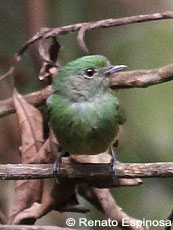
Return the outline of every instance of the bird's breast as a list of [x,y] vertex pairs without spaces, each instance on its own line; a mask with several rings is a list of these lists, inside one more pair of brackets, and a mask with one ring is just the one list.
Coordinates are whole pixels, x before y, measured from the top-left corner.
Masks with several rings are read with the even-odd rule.
[[117,98],[110,94],[106,94],[89,101],[72,103],[65,100],[56,95],[53,99],[56,105],[51,108],[50,121],[53,129],[57,137],[60,144],[64,150],[69,152],[73,154],[96,154],[107,150],[115,139],[118,132],[118,114],[119,104]]

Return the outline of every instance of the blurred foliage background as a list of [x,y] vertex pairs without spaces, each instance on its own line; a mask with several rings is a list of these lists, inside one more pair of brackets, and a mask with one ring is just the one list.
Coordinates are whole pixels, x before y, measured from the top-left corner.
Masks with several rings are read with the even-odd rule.
[[[56,27],[81,22],[85,22],[111,18],[123,17],[142,14],[161,12],[173,9],[173,2],[170,0],[101,0],[65,0],[24,0],[1,0],[0,9],[0,75],[8,70],[13,55],[20,48],[24,42],[34,35],[42,27]],[[135,89],[119,90],[117,93],[121,102],[126,111],[127,117],[127,121],[121,131],[118,150],[118,160],[125,162],[144,162],[173,161],[173,153],[172,155],[173,143],[172,139],[173,131],[173,108],[172,104],[173,98],[173,86],[171,81],[170,82],[150,87],[147,89]],[[127,64],[128,70],[156,68],[167,64],[172,63],[173,47],[172,43],[173,39],[173,20],[162,20],[118,27],[114,28],[98,29],[87,33],[86,38],[86,42],[91,53],[104,55],[110,59],[113,64]],[[127,188],[119,188],[111,190],[117,202],[126,212],[132,216],[140,219],[144,218],[149,219],[165,219],[172,208],[173,200],[173,186],[172,179],[145,179],[143,185],[139,187]],[[19,64],[15,74],[15,79],[16,85],[19,91],[24,94],[33,91],[38,90],[45,86],[37,78],[41,63],[38,54],[38,44],[34,44],[25,55],[22,62]],[[0,159],[1,163],[19,163],[18,148],[20,144],[20,132],[15,114],[1,119],[0,120]],[[78,46],[75,33],[67,35],[59,36],[58,39],[63,48],[60,55],[60,60],[62,64],[84,55]],[[0,181],[1,188],[0,199],[0,210],[7,215],[11,211],[15,182]],[[12,93],[12,85],[9,77],[0,82],[0,100],[10,97]],[[51,213],[36,223],[38,224],[65,225],[61,214],[58,219],[56,213]],[[104,218],[100,213],[83,200],[82,200],[91,210],[88,219],[99,218]],[[80,218],[79,214],[73,214],[74,218]],[[61,223],[57,220],[61,217]],[[162,229],[157,226],[157,230]]]

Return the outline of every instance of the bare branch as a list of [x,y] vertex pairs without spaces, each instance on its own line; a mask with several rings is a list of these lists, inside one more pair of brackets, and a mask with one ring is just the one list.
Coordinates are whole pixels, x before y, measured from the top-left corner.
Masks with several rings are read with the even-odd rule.
[[15,65],[12,65],[8,71],[9,72],[7,72],[3,75],[0,76],[0,82],[2,80],[13,73],[15,68]]
[[[173,64],[171,64],[166,66],[158,68],[159,69],[143,70],[139,70],[123,72],[116,74],[110,78],[110,87],[114,89],[133,88],[144,88],[157,84],[162,83],[173,80]],[[25,99],[31,104],[37,106],[43,105],[45,102],[47,98],[52,92],[52,86],[49,86],[44,89],[24,96]],[[0,101],[0,117],[2,117],[10,114],[15,113],[14,103],[13,105],[12,99],[5,99],[7,100]]]
[[[138,70],[126,72],[122,72],[114,75],[110,80],[110,86],[117,89],[122,88],[143,88],[164,82],[173,80],[173,64],[171,64],[157,69],[149,70]],[[52,88],[53,87],[49,86],[48,87],[40,91],[29,94],[24,96],[25,99],[31,104],[38,106],[42,105],[50,94],[52,93]],[[7,100],[0,101],[0,117],[2,117],[11,114],[15,112],[14,103],[13,105],[12,99],[5,99]]]
[[[52,92],[52,88],[53,87],[49,86],[43,89],[43,90],[32,93],[24,96],[24,97],[27,101],[28,102],[33,105],[38,106],[39,106],[43,105],[47,98]],[[11,98],[8,99],[0,101],[0,117],[1,117],[15,113],[15,109],[14,104]]]
[[105,28],[130,24],[134,23],[138,23],[156,20],[169,19],[173,19],[173,12],[169,11],[166,12],[143,15],[140,15],[122,18],[114,19],[109,19],[92,22],[84,23],[80,23],[61,27],[53,28],[44,28],[38,33],[34,35],[31,39],[27,41],[21,49],[17,53],[19,56],[23,54],[31,44],[43,38],[46,38],[60,34],[62,35],[78,31],[84,26],[87,30],[91,30],[101,28]]
[[78,31],[84,26],[87,30],[91,30],[101,28],[105,28],[130,24],[134,23],[138,23],[156,20],[169,19],[173,19],[173,12],[169,11],[166,12],[143,15],[140,15],[122,18],[113,19],[109,19],[92,22],[84,23],[80,23],[61,27],[53,28],[42,28],[41,31],[34,35],[31,39],[27,41],[24,45],[18,52],[18,56],[21,56],[27,49],[30,45],[39,40],[43,38],[46,38],[54,36],[59,34],[62,35]]
[[171,11],[165,11],[167,12],[142,15],[133,16],[122,18],[112,19],[108,19],[92,22],[84,23],[80,23],[66,26],[54,28],[43,28],[22,46],[20,50],[15,54],[14,59],[14,63],[10,68],[10,69],[7,73],[0,77],[0,80],[8,76],[14,72],[15,66],[18,61],[20,61],[21,57],[30,46],[37,41],[41,40],[42,38],[46,38],[53,37],[58,35],[62,35],[67,34],[73,32],[80,31],[78,38],[79,44],[84,51],[88,53],[88,49],[86,47],[84,40],[84,36],[86,31],[100,28],[105,28],[119,26],[126,25],[134,23],[139,23],[156,20],[171,19],[173,19],[173,12]]
[[170,64],[156,69],[146,70],[138,70],[126,72],[121,72],[111,77],[110,82],[110,87],[115,89],[124,88],[144,88],[157,84],[173,80],[173,64]]
[[[93,163],[75,163],[63,162],[61,165],[60,172],[57,172],[57,177],[72,179],[79,180],[84,180],[88,183],[92,185],[102,183],[102,186],[105,187],[105,182],[108,180],[112,180],[112,184],[119,178],[161,178],[165,177],[169,178],[173,177],[173,162],[149,163],[132,163],[134,164],[126,163],[118,163],[117,168],[118,173],[117,178],[113,178],[113,173],[109,171],[110,164],[106,164],[100,163],[97,164]],[[34,179],[53,178],[53,165],[51,164],[0,164],[0,179],[7,180],[12,180]]]

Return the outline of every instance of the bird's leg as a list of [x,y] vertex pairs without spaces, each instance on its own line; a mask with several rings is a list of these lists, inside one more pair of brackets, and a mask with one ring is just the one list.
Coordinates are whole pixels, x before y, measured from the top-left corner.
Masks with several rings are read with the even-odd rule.
[[57,172],[60,172],[60,165],[62,161],[62,157],[69,157],[70,155],[68,152],[62,151],[58,157],[57,158],[53,166],[53,174],[55,177],[57,182],[58,177],[57,179]]
[[110,171],[114,173],[114,176],[117,176],[117,170],[116,165],[117,167],[116,158],[116,153],[113,146],[110,147],[110,152],[112,157],[110,165]]

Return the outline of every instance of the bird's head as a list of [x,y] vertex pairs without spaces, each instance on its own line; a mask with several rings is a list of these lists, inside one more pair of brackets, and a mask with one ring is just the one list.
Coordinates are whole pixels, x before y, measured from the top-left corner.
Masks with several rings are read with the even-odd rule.
[[114,73],[122,70],[127,66],[123,65],[111,65],[109,61],[106,57],[99,55],[92,55],[90,56],[85,56],[68,63],[63,67],[61,68],[57,77],[55,77],[53,83],[55,91],[60,93],[73,99],[74,100],[80,100],[84,99],[87,100],[98,94],[103,91],[108,90],[109,76]]

